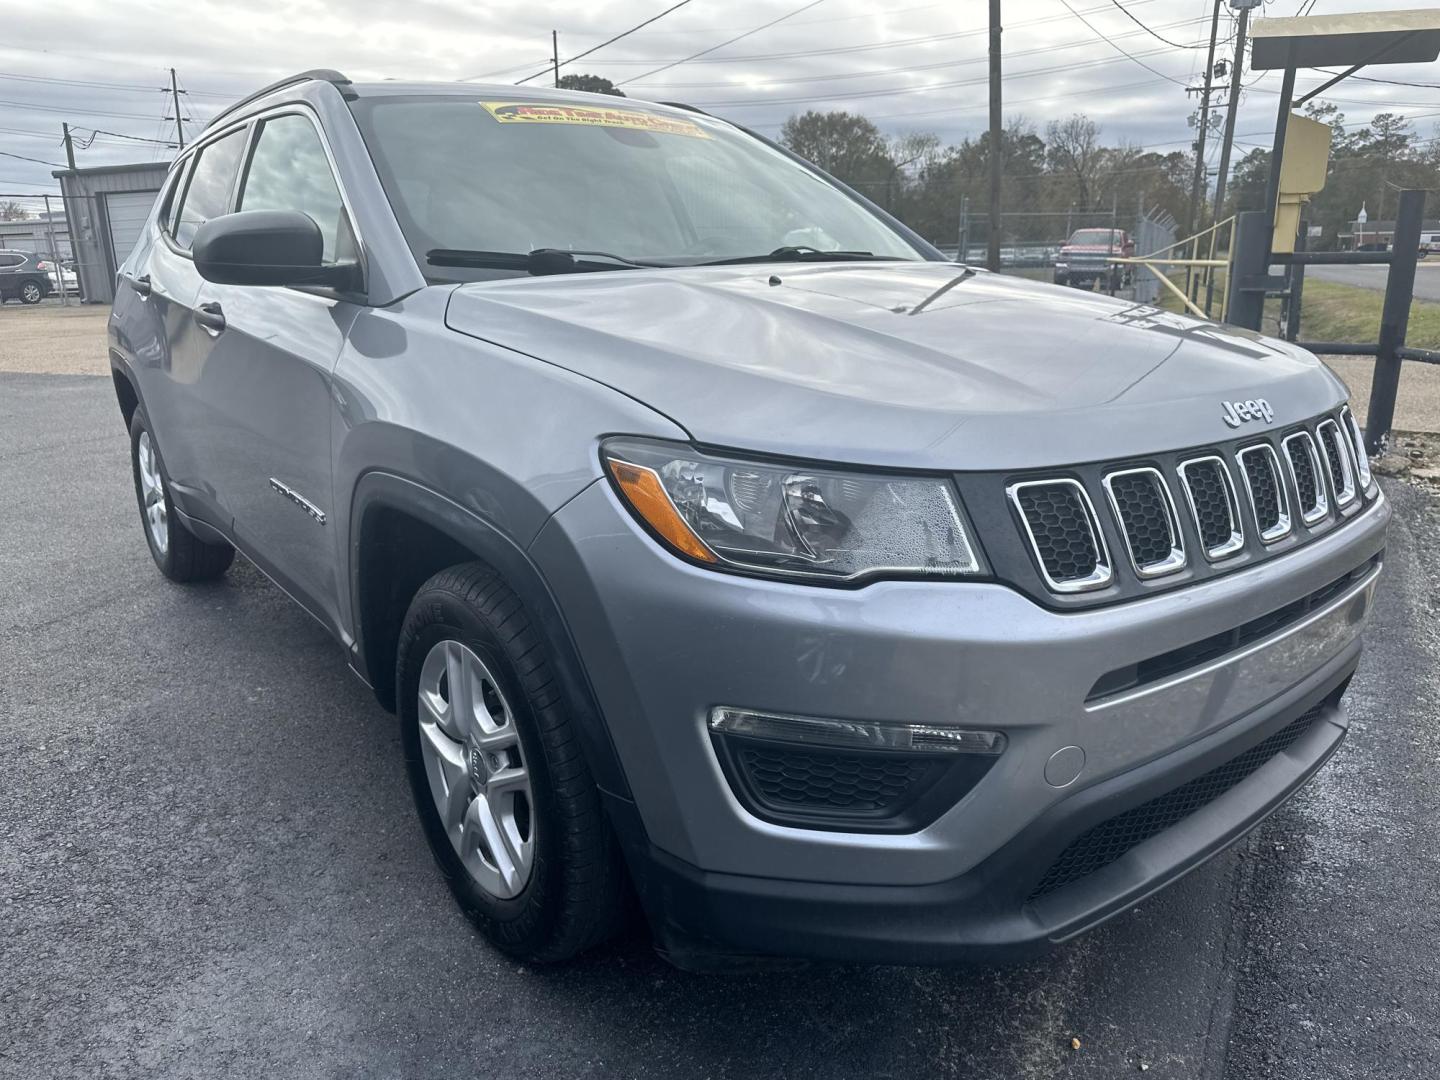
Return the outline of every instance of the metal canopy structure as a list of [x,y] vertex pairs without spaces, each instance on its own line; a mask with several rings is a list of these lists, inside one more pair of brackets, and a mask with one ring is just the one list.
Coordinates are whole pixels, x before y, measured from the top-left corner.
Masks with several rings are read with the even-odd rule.
[[1251,28],[1253,43],[1251,70],[1266,70],[1351,65],[1431,62],[1440,57],[1440,8],[1379,12],[1370,12],[1258,20]]
[[[1370,65],[1435,62],[1440,56],[1440,8],[1423,9],[1260,20],[1253,27],[1252,70],[1282,70],[1283,78],[1264,209],[1237,214],[1226,310],[1227,322],[1258,331],[1267,294],[1282,295],[1289,302],[1287,338],[1296,339],[1305,265],[1348,263],[1380,264],[1389,266],[1377,343],[1301,342],[1313,352],[1376,356],[1364,439],[1369,453],[1380,452],[1392,425],[1402,360],[1440,364],[1440,353],[1405,345],[1425,201],[1424,190],[1402,191],[1390,252],[1310,252],[1272,249],[1287,132],[1293,109]],[[1341,71],[1297,100],[1294,96],[1297,69],[1343,67]],[[1271,276],[1271,266],[1277,263],[1287,267],[1284,277]]]
[[[1432,62],[1440,57],[1440,8],[1432,8],[1314,16],[1262,19],[1252,24],[1251,70],[1280,70],[1284,71],[1270,164],[1265,207],[1268,228],[1272,228],[1276,214],[1287,129],[1292,110],[1367,66],[1404,63]],[[1342,66],[1346,69],[1297,100],[1293,97],[1297,69]]]

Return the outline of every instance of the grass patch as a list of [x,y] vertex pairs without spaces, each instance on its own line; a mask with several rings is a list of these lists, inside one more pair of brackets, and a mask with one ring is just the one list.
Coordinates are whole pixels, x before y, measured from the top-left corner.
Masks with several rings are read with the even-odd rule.
[[[1383,303],[1383,292],[1309,277],[1304,284],[1300,339],[1309,341],[1373,342],[1377,340]],[[1416,299],[1412,301],[1406,343],[1419,348],[1440,349],[1440,303]]]
[[[1309,277],[1304,284],[1300,337],[1301,341],[1321,341],[1367,343],[1377,341],[1384,294],[1375,290]],[[1410,346],[1428,349],[1440,349],[1440,303],[1415,298],[1411,306],[1406,342]],[[1266,305],[1264,332],[1273,335],[1279,333],[1280,301],[1271,299]],[[1158,306],[1173,311],[1183,310],[1179,300],[1167,290],[1162,290]],[[1218,299],[1225,286],[1225,274],[1218,275],[1216,293]],[[1183,288],[1183,277],[1177,275],[1173,280]]]

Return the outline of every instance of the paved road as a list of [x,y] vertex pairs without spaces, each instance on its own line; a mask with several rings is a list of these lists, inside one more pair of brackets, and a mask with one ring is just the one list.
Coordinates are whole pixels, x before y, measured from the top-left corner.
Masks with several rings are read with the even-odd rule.
[[[1389,267],[1381,265],[1330,265],[1306,267],[1306,276],[1358,286],[1384,292]],[[1419,263],[1417,268],[1414,294],[1415,298],[1430,301],[1440,301],[1440,255]]]
[[130,493],[126,445],[107,379],[0,374],[0,982],[0,1076],[8,1080],[90,1077],[825,1077],[1106,1078],[1146,1071],[1147,1078],[1435,1077],[1440,1060],[1436,819],[1437,708],[1440,498],[1398,483],[1390,489],[1399,513],[1370,652],[1351,693],[1355,734],[1332,766],[1248,842],[1115,923],[1026,967],[950,971],[821,967],[726,977],[687,977],[657,962],[640,933],[564,969],[532,970],[497,957],[467,928],[431,868],[402,777],[395,726],[346,671],[340,648],[246,564],[215,586],[182,589],[162,582],[149,563]]

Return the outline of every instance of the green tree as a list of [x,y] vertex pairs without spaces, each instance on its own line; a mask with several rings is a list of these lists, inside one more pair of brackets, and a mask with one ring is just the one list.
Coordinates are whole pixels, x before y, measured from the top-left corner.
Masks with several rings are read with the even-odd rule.
[[608,79],[590,74],[577,74],[565,74],[559,79],[558,87],[562,89],[582,91],[623,97],[627,96]]
[[779,139],[784,146],[840,180],[884,204],[886,189],[895,189],[898,183],[898,169],[886,139],[874,123],[864,117],[842,111],[821,112],[812,110],[785,120]]

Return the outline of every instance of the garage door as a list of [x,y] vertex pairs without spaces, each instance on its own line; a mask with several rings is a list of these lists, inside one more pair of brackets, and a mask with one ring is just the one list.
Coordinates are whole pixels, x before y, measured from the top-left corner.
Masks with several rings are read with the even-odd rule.
[[118,267],[129,255],[140,235],[145,221],[156,198],[156,192],[106,194],[105,199],[114,267]]

